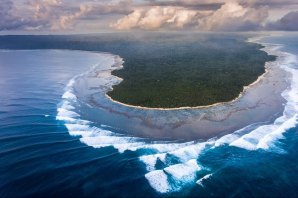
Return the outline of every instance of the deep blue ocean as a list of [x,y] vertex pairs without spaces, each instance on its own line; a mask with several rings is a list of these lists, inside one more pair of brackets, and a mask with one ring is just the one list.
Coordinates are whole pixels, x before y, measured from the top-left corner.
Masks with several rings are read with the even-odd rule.
[[[294,80],[298,78],[293,72],[292,78],[291,97],[285,117],[276,123],[265,123],[268,127],[260,126],[259,130],[265,129],[263,136],[250,135],[252,129],[247,129],[234,139],[238,144],[234,144],[230,141],[212,142],[205,142],[193,144],[153,143],[147,144],[123,137],[109,134],[115,132],[113,128],[86,120],[88,108],[88,104],[82,104],[76,100],[69,101],[77,97],[68,90],[72,80],[76,80],[75,76],[81,75],[97,64],[102,57],[96,53],[78,51],[56,50],[0,50],[0,197],[170,197],[174,196],[185,197],[298,197],[298,147],[297,106],[298,102],[296,85]],[[289,35],[285,37],[280,36],[262,39],[266,42],[283,45],[280,50],[291,54],[292,60],[285,67],[289,67],[294,73],[298,68],[297,58],[298,54],[298,35]],[[238,147],[240,138],[245,144],[249,142],[249,146]],[[288,120],[291,126],[283,127]],[[82,132],[91,134],[84,138]],[[106,144],[101,143],[101,138],[105,138]],[[262,143],[269,143],[265,147]],[[269,136],[271,143],[267,142]],[[71,131],[74,126],[78,127]]]

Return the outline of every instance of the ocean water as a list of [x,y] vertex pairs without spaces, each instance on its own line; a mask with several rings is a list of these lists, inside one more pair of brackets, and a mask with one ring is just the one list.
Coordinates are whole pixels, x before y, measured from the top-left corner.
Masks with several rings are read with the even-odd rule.
[[161,197],[175,196],[196,197],[298,197],[298,129],[297,124],[298,102],[298,37],[292,34],[286,37],[279,36],[262,39],[262,42],[275,44],[286,58],[278,64],[292,75],[288,80],[290,85],[282,94],[286,101],[284,113],[272,123],[255,123],[218,139],[214,138],[207,141],[190,141],[184,142],[164,141],[153,141],[149,139],[131,136],[122,133],[122,129],[116,126],[129,125],[129,120],[135,118],[117,119],[100,108],[94,108],[93,103],[89,96],[91,95],[105,104],[104,93],[97,90],[107,90],[110,85],[120,80],[109,75],[110,70],[117,62],[121,62],[120,57],[110,54],[60,50],[0,50],[0,193],[0,197],[51,197],[55,196],[84,197]]

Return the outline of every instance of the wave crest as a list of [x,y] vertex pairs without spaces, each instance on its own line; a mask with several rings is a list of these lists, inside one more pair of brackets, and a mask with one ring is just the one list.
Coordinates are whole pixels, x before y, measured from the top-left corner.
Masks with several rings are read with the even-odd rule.
[[[85,104],[82,95],[91,95],[95,93],[100,97],[105,97],[105,93],[110,90],[112,85],[120,81],[120,79],[111,75],[111,71],[117,67],[121,67],[121,58],[110,54],[102,54],[100,63],[94,66],[88,71],[75,77],[69,81],[62,96],[62,100],[57,109],[57,114],[56,119],[63,121],[70,135],[79,136],[82,143],[84,143],[95,148],[109,147],[113,147],[120,152],[133,151],[138,153],[140,161],[145,164],[147,172],[145,176],[151,186],[159,193],[165,193],[176,192],[190,185],[202,185],[202,182],[212,176],[212,172],[198,164],[198,159],[205,151],[227,145],[241,148],[249,150],[254,150],[261,149],[271,151],[279,151],[282,149],[275,147],[275,142],[283,137],[283,133],[297,125],[298,99],[298,82],[297,59],[294,55],[279,51],[280,46],[262,43],[267,47],[264,50],[279,57],[275,64],[291,74],[291,86],[281,94],[286,99],[285,109],[282,116],[278,118],[271,124],[257,124],[251,125],[220,138],[216,138],[201,142],[197,141],[191,141],[182,143],[170,141],[152,141],[145,138],[133,137],[119,133],[115,127],[106,125],[85,119],[82,110],[93,109],[92,105]],[[162,168],[157,167],[158,162],[162,164]],[[198,173],[204,174],[198,178]]]

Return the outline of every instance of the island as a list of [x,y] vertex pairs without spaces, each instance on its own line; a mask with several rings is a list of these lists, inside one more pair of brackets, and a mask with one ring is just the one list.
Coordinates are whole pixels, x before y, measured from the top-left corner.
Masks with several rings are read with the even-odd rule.
[[234,34],[222,34],[180,33],[179,32],[167,33],[158,32],[152,33],[142,33],[134,32],[132,33],[120,33],[89,35],[79,35],[65,36],[61,35],[51,36],[6,36],[0,37],[0,48],[20,49],[66,49],[92,51],[109,52],[118,55],[123,58],[124,63],[124,67],[118,70],[114,70],[112,74],[124,80],[118,84],[113,86],[113,89],[106,94],[114,101],[129,105],[150,108],[171,108],[204,106],[231,101],[239,96],[245,86],[249,85],[258,79],[265,71],[265,63],[276,59],[260,49],[264,46],[259,44],[247,42],[248,35]]

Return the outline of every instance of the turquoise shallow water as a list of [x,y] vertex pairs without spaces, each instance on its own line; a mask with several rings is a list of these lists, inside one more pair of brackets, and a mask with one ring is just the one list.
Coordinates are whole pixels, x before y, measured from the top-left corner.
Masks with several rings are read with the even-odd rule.
[[[82,74],[100,64],[109,63],[109,59],[104,55],[94,53],[75,51],[47,50],[31,50],[25,51],[2,50],[0,54],[0,178],[0,197],[51,197],[55,196],[88,197],[161,197],[174,196],[197,197],[297,197],[298,181],[298,155],[297,151],[298,133],[296,111],[297,100],[295,93],[295,82],[292,83],[292,94],[286,94],[289,98],[290,103],[285,118],[278,121],[275,128],[271,123],[258,124],[259,131],[252,133],[256,126],[252,126],[242,130],[238,134],[228,136],[220,140],[212,140],[205,142],[191,142],[180,144],[169,142],[153,142],[132,137],[124,137],[120,135],[122,129],[116,129],[88,119],[96,111],[80,100],[71,80],[77,83]],[[292,54],[292,60],[298,53],[298,36],[268,38],[263,41],[284,45],[281,50]],[[287,66],[295,72],[298,67],[293,59]],[[114,120],[112,116],[104,119]]]

